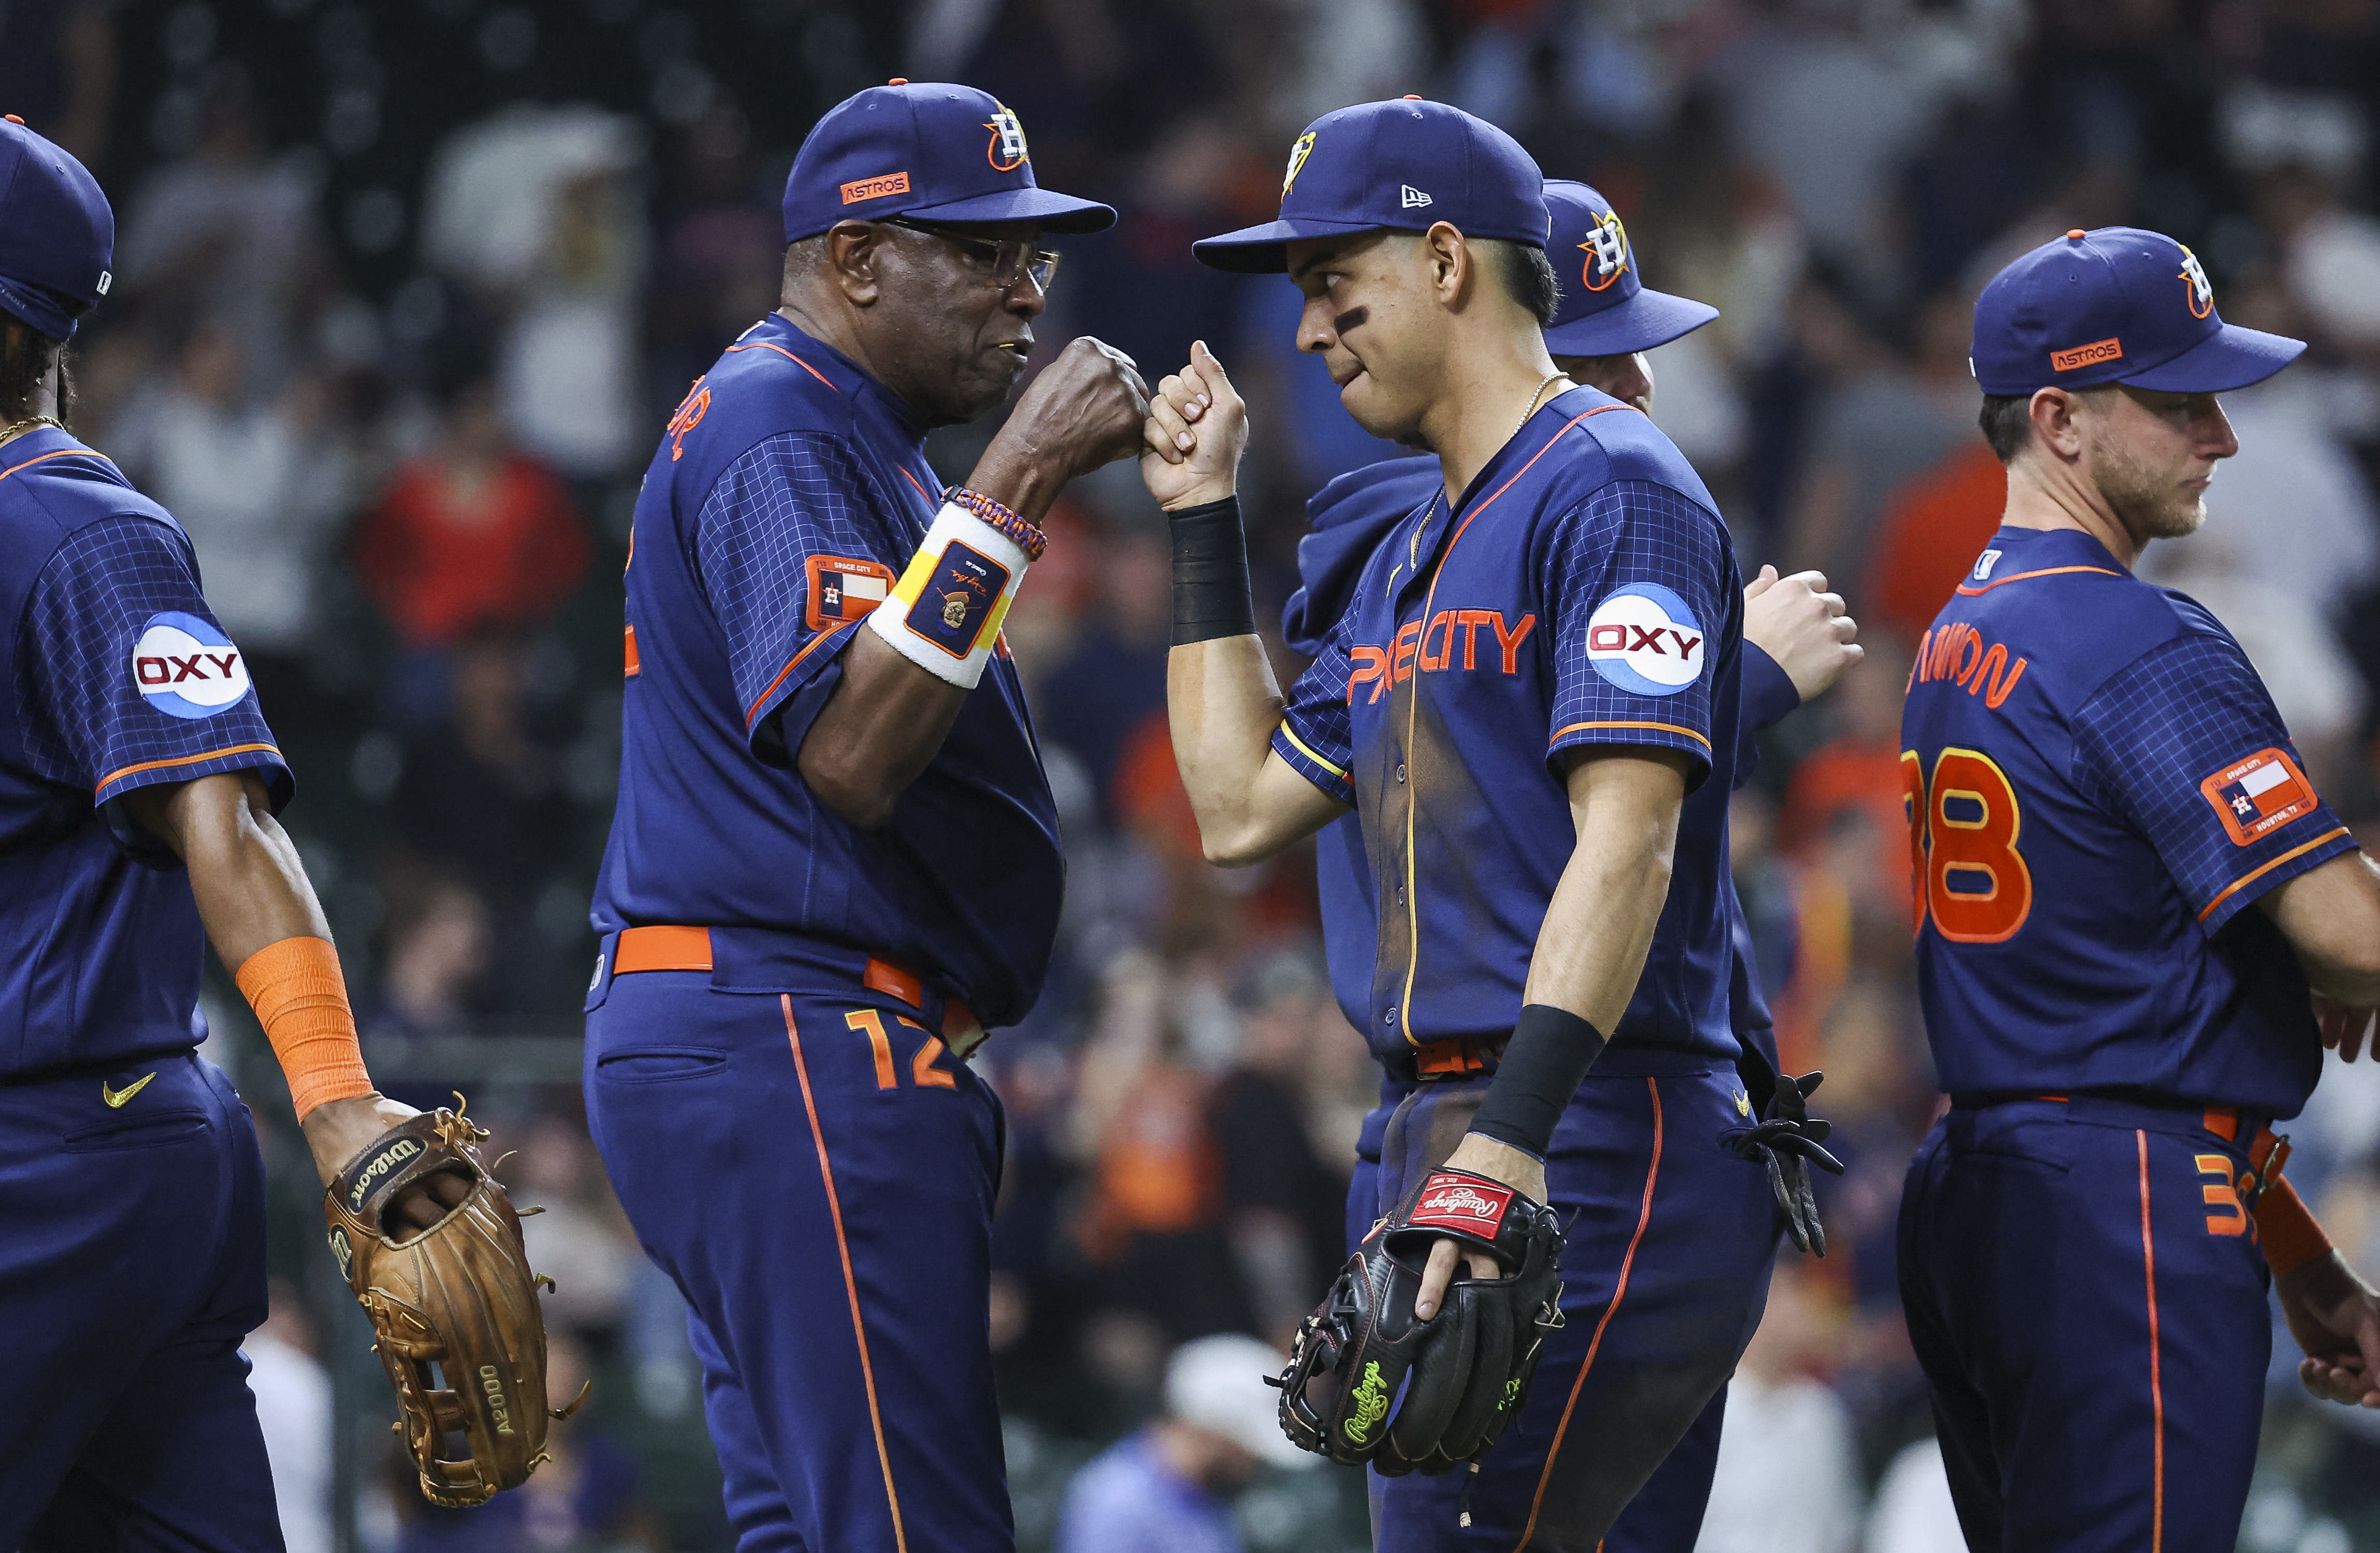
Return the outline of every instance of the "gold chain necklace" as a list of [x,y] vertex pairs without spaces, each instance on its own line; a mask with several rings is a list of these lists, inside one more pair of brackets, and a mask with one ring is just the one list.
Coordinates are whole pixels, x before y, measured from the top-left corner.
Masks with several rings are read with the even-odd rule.
[[1516,436],[1534,414],[1548,386],[1567,377],[1566,373],[1557,370],[1541,381],[1512,435]]
[[62,421],[54,416],[39,415],[18,420],[0,429],[0,443],[6,443],[12,440],[28,429],[42,425],[46,425],[62,431],[66,430]]

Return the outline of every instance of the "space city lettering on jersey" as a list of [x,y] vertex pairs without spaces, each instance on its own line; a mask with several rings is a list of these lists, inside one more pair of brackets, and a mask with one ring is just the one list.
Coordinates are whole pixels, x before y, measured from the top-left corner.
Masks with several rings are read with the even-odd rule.
[[250,677],[243,655],[219,627],[197,615],[176,611],[151,615],[132,649],[129,666],[136,689],[152,708],[179,719],[193,720],[213,716],[237,702],[250,689]]
[[1478,609],[1446,609],[1436,612],[1427,621],[1405,622],[1389,646],[1352,646],[1348,700],[1354,705],[1360,686],[1372,686],[1366,703],[1376,702],[1395,684],[1402,684],[1417,672],[1499,672],[1507,675],[1517,674],[1519,649],[1538,624],[1534,612],[1509,623],[1501,611]]
[[2012,658],[2005,645],[1987,641],[1975,626],[1963,622],[1945,622],[1929,630],[1921,640],[1907,688],[1938,683],[1952,685],[1973,695],[1980,695],[1987,707],[1998,711],[2015,690],[2030,661],[2021,656]]

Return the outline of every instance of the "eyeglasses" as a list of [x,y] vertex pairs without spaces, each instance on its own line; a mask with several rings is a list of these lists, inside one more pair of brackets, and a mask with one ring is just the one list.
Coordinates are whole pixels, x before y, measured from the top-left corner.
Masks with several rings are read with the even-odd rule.
[[1048,295],[1062,258],[1058,252],[1037,249],[1022,238],[991,240],[965,235],[947,227],[895,217],[884,218],[880,224],[928,235],[954,246],[965,257],[968,266],[1002,292],[1014,286],[1020,276],[1029,277],[1039,294]]

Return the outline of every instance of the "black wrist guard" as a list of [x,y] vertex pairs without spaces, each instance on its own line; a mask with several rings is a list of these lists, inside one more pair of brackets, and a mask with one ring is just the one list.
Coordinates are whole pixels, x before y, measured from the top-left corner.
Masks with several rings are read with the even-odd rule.
[[1171,641],[1176,646],[1257,633],[1245,540],[1236,496],[1167,514],[1172,539],[1173,620]]
[[1488,1089],[1468,1130],[1543,1158],[1560,1116],[1608,1041],[1589,1021],[1559,1007],[1530,1003],[1523,1008]]

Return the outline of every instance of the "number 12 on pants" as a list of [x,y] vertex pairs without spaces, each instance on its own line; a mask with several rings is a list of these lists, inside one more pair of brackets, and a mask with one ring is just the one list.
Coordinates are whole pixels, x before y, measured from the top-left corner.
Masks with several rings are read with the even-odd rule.
[[1941,936],[1955,942],[1999,943],[2016,935],[2028,917],[2034,894],[2031,873],[2018,848],[2022,813],[2012,783],[1991,757],[1975,750],[1948,746],[1937,754],[1929,780],[1917,751],[1904,750],[1900,756],[1912,853],[1912,880],[1915,923],[1921,931],[1929,916]]
[[[898,1088],[898,1073],[888,1033],[878,1010],[862,1008],[846,1013],[845,1022],[848,1028],[867,1034],[872,1049],[878,1088],[881,1091]],[[895,1015],[898,1024],[919,1032],[925,1038],[909,1062],[913,1085],[919,1087],[955,1088],[955,1075],[935,1065],[945,1050],[942,1041],[912,1020]]]

